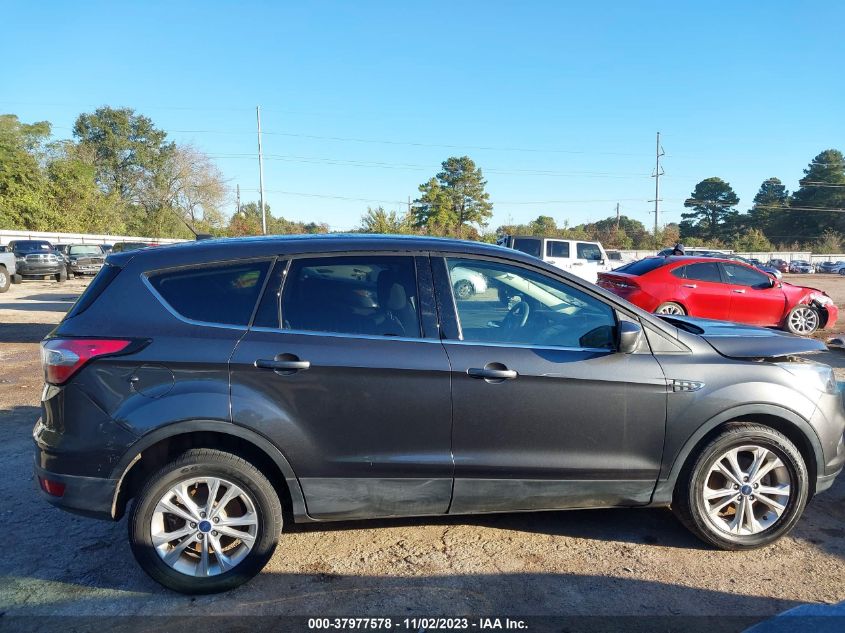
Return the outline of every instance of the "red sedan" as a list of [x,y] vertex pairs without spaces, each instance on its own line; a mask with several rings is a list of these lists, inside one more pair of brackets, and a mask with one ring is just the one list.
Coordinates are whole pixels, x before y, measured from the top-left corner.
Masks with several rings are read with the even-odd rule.
[[598,273],[598,285],[651,312],[732,321],[768,327],[778,327],[798,335],[809,335],[818,329],[833,326],[838,316],[838,309],[829,296],[822,291],[781,282],[755,268],[736,261],[701,257],[674,256],[670,257],[651,257],[627,264],[611,272]]

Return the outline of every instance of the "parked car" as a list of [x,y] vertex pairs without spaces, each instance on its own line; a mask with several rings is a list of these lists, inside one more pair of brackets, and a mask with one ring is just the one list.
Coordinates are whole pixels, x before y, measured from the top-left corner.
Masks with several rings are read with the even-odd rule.
[[838,261],[828,261],[822,262],[816,266],[816,271],[819,273],[845,274],[845,261],[840,260]]
[[587,241],[531,236],[503,236],[497,240],[497,244],[520,251],[540,259],[589,281],[595,283],[599,272],[613,269],[601,243]]
[[775,268],[782,273],[785,273],[789,271],[789,263],[782,259],[774,258],[769,261],[767,265]]
[[102,249],[104,254],[108,255],[111,252],[113,248],[113,244],[102,244],[100,245]]
[[149,242],[134,242],[128,241],[126,242],[118,242],[113,245],[111,251],[115,253],[131,251],[150,247],[157,246],[157,243]]
[[[684,247],[684,254],[688,256],[715,256],[713,257],[723,256],[731,254],[731,251],[699,247]],[[672,256],[675,247],[669,247],[663,249],[657,253],[657,256]]]
[[64,258],[61,253],[55,250],[51,243],[45,240],[17,240],[9,242],[8,247],[15,255],[17,274],[24,278],[53,276],[60,283],[66,281],[67,275]]
[[725,320],[761,326],[781,328],[798,335],[810,335],[818,329],[833,326],[838,318],[838,308],[826,293],[822,291],[781,282],[754,268],[740,262],[723,259],[684,257],[651,257],[610,272],[599,274],[599,284],[647,311],[664,314],[689,315],[703,318]]
[[790,263],[789,268],[789,273],[808,274],[815,273],[815,267],[809,262],[801,260],[795,260]]
[[105,260],[105,255],[99,245],[93,244],[67,244],[64,254],[66,261],[68,276],[95,275],[102,267]]
[[[736,551],[763,546],[790,532],[812,496],[830,487],[845,463],[845,411],[831,368],[796,356],[825,348],[822,342],[758,328],[646,312],[613,294],[524,253],[484,244],[428,238],[362,235],[211,240],[113,255],[41,347],[45,378],[41,417],[34,430],[35,472],[43,497],[59,507],[97,517],[118,520],[128,508],[129,540],[137,561],[157,582],[181,592],[208,593],[236,587],[258,572],[273,554],[285,519],[298,522],[599,507],[670,506],[688,528],[710,545]],[[461,267],[521,296],[509,307],[498,301],[454,301],[451,272]],[[376,296],[375,304],[361,303],[360,296]]]
[[450,277],[456,299],[461,300],[467,299],[477,294],[486,292],[488,287],[487,282],[483,274],[464,268],[456,267],[450,270]]
[[5,247],[0,247],[0,293],[7,292],[14,279],[16,283],[19,278],[16,273],[16,259],[14,254]]

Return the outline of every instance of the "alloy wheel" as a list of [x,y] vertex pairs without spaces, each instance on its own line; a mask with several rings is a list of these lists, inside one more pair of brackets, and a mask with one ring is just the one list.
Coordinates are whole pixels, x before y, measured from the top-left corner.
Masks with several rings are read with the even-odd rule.
[[248,556],[258,537],[258,515],[253,501],[243,489],[229,481],[214,477],[197,477],[180,481],[166,492],[157,503],[151,519],[151,534],[153,546],[161,559],[174,570],[190,576],[199,577],[215,576],[231,570]]
[[801,334],[809,334],[815,331],[819,325],[819,317],[817,312],[811,308],[807,307],[800,307],[792,312],[789,317],[789,326],[792,331]]
[[682,308],[676,304],[669,304],[659,307],[656,311],[657,314],[679,315],[683,316],[684,312]]
[[725,452],[714,461],[707,475],[701,494],[708,521],[720,531],[739,536],[757,535],[777,523],[785,511],[791,497],[792,482],[789,470],[781,459],[774,451],[759,445],[750,444],[732,448]]

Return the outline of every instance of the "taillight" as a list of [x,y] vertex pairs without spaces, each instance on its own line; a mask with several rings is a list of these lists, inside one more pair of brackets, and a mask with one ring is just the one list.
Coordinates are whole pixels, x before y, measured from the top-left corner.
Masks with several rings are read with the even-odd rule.
[[46,383],[59,385],[67,381],[86,363],[94,358],[117,353],[122,351],[131,344],[131,340],[105,339],[51,339],[42,343],[41,347],[42,365],[44,369]]

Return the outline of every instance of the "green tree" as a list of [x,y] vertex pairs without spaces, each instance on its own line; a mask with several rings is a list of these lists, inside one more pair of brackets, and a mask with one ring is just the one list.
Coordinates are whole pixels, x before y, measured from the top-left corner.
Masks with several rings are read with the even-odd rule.
[[97,169],[97,183],[108,193],[117,193],[126,203],[139,204],[144,190],[162,167],[174,149],[174,144],[166,142],[166,132],[156,128],[151,120],[129,108],[102,107],[91,113],[83,113],[77,118],[72,132],[82,146],[93,150]]
[[743,252],[752,252],[771,251],[773,247],[771,243],[764,233],[760,229],[754,228],[749,228],[737,235],[731,243],[732,250]]
[[698,183],[692,193],[690,198],[685,201],[684,206],[693,210],[689,213],[682,213],[681,218],[680,229],[682,238],[697,237],[709,240],[719,239],[729,236],[734,227],[738,213],[733,207],[739,203],[739,199],[728,183],[717,177],[710,177]]
[[482,172],[468,156],[451,157],[442,163],[442,171],[418,188],[422,194],[415,202],[413,213],[415,226],[435,234],[448,235],[456,235],[460,237],[477,236],[479,229],[483,228],[492,215],[493,204],[489,202],[489,195],[485,190],[486,182],[483,178]]
[[772,177],[764,180],[753,200],[753,205],[745,219],[748,227],[761,230],[768,237],[781,237],[781,231],[785,230],[786,221],[789,215],[789,193],[786,188],[778,178]]
[[541,215],[537,218],[529,223],[529,230],[532,235],[541,236],[556,236],[559,232],[556,222],[551,216]]
[[410,232],[412,221],[408,214],[401,214],[396,211],[387,211],[381,206],[376,208],[368,207],[366,213],[362,216],[360,226],[358,230],[363,233],[382,234],[401,234]]
[[37,230],[48,227],[49,219],[49,209],[45,202],[46,180],[41,166],[43,146],[50,134],[50,124],[46,122],[31,124],[21,123],[16,115],[0,115],[0,223],[4,228]]
[[837,211],[845,208],[845,158],[840,150],[828,149],[818,154],[804,171],[804,177],[799,181],[800,187],[793,195],[789,220],[786,226],[792,239],[817,239],[828,229],[845,234],[845,214]]

